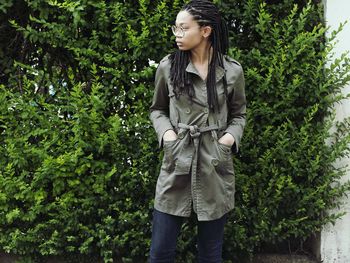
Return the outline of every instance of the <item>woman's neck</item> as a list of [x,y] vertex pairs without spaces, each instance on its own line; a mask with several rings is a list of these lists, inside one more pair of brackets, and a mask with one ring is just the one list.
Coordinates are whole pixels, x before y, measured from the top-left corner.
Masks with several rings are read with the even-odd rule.
[[192,63],[201,65],[205,64],[209,64],[212,57],[212,54],[213,50],[209,43],[208,42],[195,48],[191,50],[191,59]]

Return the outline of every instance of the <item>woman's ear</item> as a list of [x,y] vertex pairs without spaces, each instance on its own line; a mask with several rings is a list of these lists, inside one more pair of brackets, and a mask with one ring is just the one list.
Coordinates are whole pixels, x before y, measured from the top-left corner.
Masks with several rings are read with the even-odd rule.
[[203,32],[203,37],[208,38],[210,35],[212,31],[212,28],[209,26],[205,26],[202,28]]

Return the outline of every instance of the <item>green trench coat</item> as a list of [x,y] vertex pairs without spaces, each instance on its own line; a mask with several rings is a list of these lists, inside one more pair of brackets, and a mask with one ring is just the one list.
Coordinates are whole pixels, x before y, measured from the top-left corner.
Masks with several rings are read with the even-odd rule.
[[[186,217],[190,216],[192,208],[200,221],[213,220],[218,219],[234,207],[235,181],[232,154],[238,150],[245,124],[246,112],[246,102],[244,86],[244,77],[242,68],[240,64],[228,56],[224,56],[224,68],[216,65],[216,81],[220,111],[210,112],[207,101],[207,92],[206,83],[201,78],[191,61],[185,70],[190,73],[195,92],[195,96],[191,104],[188,96],[183,94],[176,98],[170,80],[170,63],[169,55],[162,59],[157,69],[155,79],[155,88],[153,100],[150,110],[150,116],[159,141],[159,147],[163,147],[164,153],[161,167],[156,186],[155,203],[155,209],[169,214]],[[235,139],[235,143],[232,147],[219,143],[218,139],[225,133],[230,133]],[[163,133],[172,128],[177,133],[178,137],[175,141],[163,141]],[[223,77],[226,72],[229,102],[225,97],[223,82]]]

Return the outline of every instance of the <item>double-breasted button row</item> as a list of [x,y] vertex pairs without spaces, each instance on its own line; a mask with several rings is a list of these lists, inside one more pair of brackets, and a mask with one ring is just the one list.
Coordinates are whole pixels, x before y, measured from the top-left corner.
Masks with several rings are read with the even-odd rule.
[[[191,113],[191,109],[190,108],[186,108],[185,111],[186,114],[190,114]],[[203,111],[206,115],[207,114],[209,113],[209,109],[208,108],[204,108]]]

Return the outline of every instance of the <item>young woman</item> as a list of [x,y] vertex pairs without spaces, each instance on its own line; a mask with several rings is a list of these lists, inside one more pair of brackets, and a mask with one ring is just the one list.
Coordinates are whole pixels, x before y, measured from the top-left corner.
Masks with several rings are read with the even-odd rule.
[[155,89],[150,116],[159,140],[159,146],[163,147],[164,155],[156,188],[150,255],[150,262],[174,262],[176,242],[184,218],[189,217],[193,209],[198,220],[198,262],[222,262],[223,231],[227,213],[234,208],[234,175],[232,154],[237,152],[245,124],[246,105],[243,70],[239,63],[227,56],[228,44],[228,36],[227,27],[216,6],[210,1],[189,1],[177,15],[175,24],[172,28],[178,48],[176,52],[163,58],[158,66],[155,78]]

